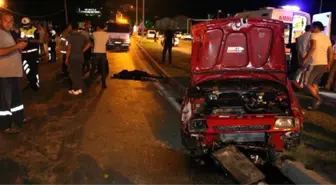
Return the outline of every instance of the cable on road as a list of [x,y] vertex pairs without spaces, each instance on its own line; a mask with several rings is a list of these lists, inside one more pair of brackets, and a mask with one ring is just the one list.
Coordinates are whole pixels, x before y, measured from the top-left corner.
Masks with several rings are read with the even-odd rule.
[[23,14],[18,12],[13,11],[9,9],[2,7],[0,9],[3,9],[17,15],[21,16],[25,16],[31,18],[41,18],[48,17],[59,14],[65,11],[64,10],[64,9],[61,10],[57,12],[49,14],[36,16],[32,15]]

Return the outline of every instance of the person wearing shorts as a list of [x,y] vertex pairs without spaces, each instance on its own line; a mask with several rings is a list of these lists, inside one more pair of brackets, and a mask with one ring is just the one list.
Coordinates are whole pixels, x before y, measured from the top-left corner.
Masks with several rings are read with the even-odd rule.
[[329,90],[331,90],[336,91],[336,85],[335,81],[336,71],[336,41],[333,47],[333,63],[330,65],[332,66],[330,70],[327,83],[325,88]]
[[319,88],[318,86],[324,73],[328,71],[332,63],[333,55],[332,45],[329,37],[328,37],[323,33],[324,27],[321,22],[312,22],[312,31],[310,43],[311,47],[306,55],[303,59],[303,64],[307,64],[307,63],[311,57],[308,71],[306,73],[307,77],[307,81],[305,86],[309,93],[313,98],[314,100],[311,106],[308,107],[310,110],[319,108],[322,100],[319,94]]

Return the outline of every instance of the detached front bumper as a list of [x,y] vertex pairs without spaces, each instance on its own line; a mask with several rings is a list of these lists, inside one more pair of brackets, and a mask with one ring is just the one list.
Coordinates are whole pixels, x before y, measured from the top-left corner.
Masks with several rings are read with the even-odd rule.
[[181,134],[182,142],[191,155],[196,156],[202,156],[216,151],[228,145],[234,145],[239,148],[243,148],[249,150],[253,150],[266,151],[272,148],[279,152],[292,148],[296,148],[300,144],[301,136],[301,131],[275,132],[249,132],[241,133],[243,132],[227,133],[188,133],[182,130],[181,129]]

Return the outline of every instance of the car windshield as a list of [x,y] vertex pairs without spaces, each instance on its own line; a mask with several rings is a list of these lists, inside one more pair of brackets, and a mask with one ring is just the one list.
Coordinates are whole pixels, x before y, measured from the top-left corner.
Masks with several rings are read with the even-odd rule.
[[153,31],[149,31],[149,34],[155,34],[157,32]]
[[127,24],[122,24],[112,23],[108,23],[107,26],[107,32],[111,32],[124,33],[130,33],[131,29],[129,25]]

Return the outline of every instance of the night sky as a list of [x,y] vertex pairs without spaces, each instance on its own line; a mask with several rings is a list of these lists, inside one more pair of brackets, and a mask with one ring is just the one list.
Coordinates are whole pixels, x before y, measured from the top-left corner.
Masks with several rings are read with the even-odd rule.
[[[277,6],[287,4],[292,4],[299,5],[303,11],[306,11],[314,13],[318,11],[320,0],[238,0],[234,1],[226,0],[146,0],[146,16],[151,19],[155,16],[161,17],[166,16],[173,16],[183,14],[195,18],[206,18],[206,14],[216,14],[217,10],[221,9],[223,13],[235,13],[243,10],[256,9],[267,6]],[[63,9],[63,0],[6,0],[10,3],[9,8],[15,11],[25,14],[37,16],[57,12]],[[75,7],[82,4],[87,0],[68,0],[70,16],[75,13]],[[324,4],[323,11],[336,11],[336,0],[324,0]],[[135,4],[135,0],[105,0],[117,7],[121,4]],[[64,15],[62,14],[52,16],[47,17],[50,19],[59,19],[63,16],[64,21]],[[140,7],[142,4],[142,0],[139,0]],[[103,2],[104,0],[96,0]],[[333,10],[329,8],[334,8]]]

